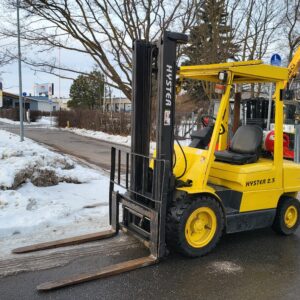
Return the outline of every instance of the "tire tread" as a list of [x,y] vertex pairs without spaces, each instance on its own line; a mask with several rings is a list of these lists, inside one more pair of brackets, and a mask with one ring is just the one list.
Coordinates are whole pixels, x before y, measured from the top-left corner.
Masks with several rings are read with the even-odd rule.
[[[224,224],[224,216],[223,211],[221,205],[217,200],[212,197],[208,195],[201,195],[196,198],[192,197],[185,193],[181,193],[175,200],[174,199],[168,209],[166,227],[166,236],[167,244],[170,250],[174,250],[186,256],[195,257],[201,256],[205,255],[210,252],[215,248],[221,237],[223,232]],[[211,203],[211,205],[217,209],[220,214],[219,222],[220,222],[216,237],[206,246],[202,248],[192,250],[192,247],[187,247],[183,231],[182,233],[182,228],[186,226],[182,222],[184,218],[184,214],[195,202],[200,203]]]
[[[272,229],[279,234],[284,235],[289,235],[295,232],[299,225],[300,219],[299,220],[300,212],[300,204],[298,200],[292,197],[288,196],[282,196],[279,201],[279,203],[277,209],[276,214],[273,225],[272,224]],[[295,205],[298,210],[298,219],[295,225],[291,228],[287,228],[284,223],[284,216],[286,208],[291,205]]]

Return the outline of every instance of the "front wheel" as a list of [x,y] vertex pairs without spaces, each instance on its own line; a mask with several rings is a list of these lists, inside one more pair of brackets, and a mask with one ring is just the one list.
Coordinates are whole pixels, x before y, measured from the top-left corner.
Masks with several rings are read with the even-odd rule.
[[173,202],[168,212],[166,237],[168,246],[173,249],[187,256],[193,257],[202,256],[210,252],[216,245],[222,235],[224,224],[224,218],[222,209],[218,201],[211,196],[203,195],[198,196],[197,198],[188,196],[187,194],[183,194]]
[[272,228],[278,233],[284,235],[289,235],[295,232],[299,225],[300,219],[299,220],[300,214],[300,204],[298,200],[294,198],[286,196],[283,196],[280,200],[278,205],[274,222]]

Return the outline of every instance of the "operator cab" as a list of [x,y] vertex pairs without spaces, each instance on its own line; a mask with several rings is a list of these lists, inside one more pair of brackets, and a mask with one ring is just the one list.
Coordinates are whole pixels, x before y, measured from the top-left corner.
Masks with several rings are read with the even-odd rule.
[[[215,151],[216,162],[217,161],[240,165],[245,164],[254,163],[258,161],[262,149],[263,135],[263,130],[259,126],[255,125],[244,125],[239,127],[232,139],[228,150],[220,151]],[[201,149],[206,149],[209,145],[211,137],[213,132],[214,126],[210,125],[211,126],[204,127],[196,131],[192,132],[191,137],[192,140],[189,147]]]
[[[262,146],[263,138],[263,130],[257,125],[244,125],[239,127],[232,139],[230,144],[228,150],[220,151],[215,151],[215,156],[217,161],[240,165],[245,164],[254,163],[258,161]],[[191,142],[189,147],[201,149],[206,149],[209,145],[214,128],[215,117],[209,115],[205,115],[200,118],[203,127],[202,128],[191,133]],[[222,126],[221,129],[220,136],[224,132],[224,128]]]

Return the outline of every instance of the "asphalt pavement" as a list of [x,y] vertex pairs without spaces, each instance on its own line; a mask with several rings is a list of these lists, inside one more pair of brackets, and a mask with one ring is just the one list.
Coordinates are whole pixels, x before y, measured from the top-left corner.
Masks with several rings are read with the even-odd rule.
[[172,254],[163,261],[158,264],[117,276],[85,283],[75,286],[49,292],[37,292],[35,288],[39,284],[46,281],[57,279],[76,273],[96,270],[106,265],[146,255],[146,251],[141,248],[125,249],[111,255],[96,254],[85,257],[81,257],[65,266],[41,271],[29,272],[7,277],[0,279],[0,299],[133,299],[255,299],[300,299],[300,262],[299,258],[300,248],[300,236],[299,232],[295,235],[288,237],[279,236],[268,229],[244,233],[228,235],[223,238],[215,250],[205,257],[193,259],[182,257],[176,254]]
[[[36,286],[46,281],[57,279],[76,273],[95,271],[104,266],[122,261],[147,255],[147,251],[142,247],[127,247],[112,251],[108,248],[106,252],[89,252],[87,256],[81,255],[62,266],[40,271],[26,272],[8,276],[0,279],[0,300],[17,299],[159,299],[286,299],[300,299],[300,229],[295,235],[284,237],[276,234],[270,229],[265,229],[224,236],[215,250],[205,257],[193,259],[183,257],[175,253],[171,253],[168,257],[159,264],[116,276],[44,293],[36,292]],[[109,168],[109,162],[110,144],[89,138],[78,136],[68,132],[48,129],[26,129],[26,136],[56,148],[64,152],[79,156],[95,164]]]
[[[78,135],[68,131],[55,128],[46,127],[32,127],[26,126],[24,129],[24,136],[49,146],[60,152],[74,156],[94,165],[98,166],[106,170],[110,170],[111,152],[111,147],[116,146],[121,149],[125,150],[129,148],[123,146],[117,145],[113,143]],[[15,125],[9,125],[0,122],[0,129],[4,129],[15,134],[19,134],[19,127]]]

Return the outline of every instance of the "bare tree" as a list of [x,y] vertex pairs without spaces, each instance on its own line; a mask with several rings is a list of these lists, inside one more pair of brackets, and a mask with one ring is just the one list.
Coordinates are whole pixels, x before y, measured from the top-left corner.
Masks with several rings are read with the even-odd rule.
[[[233,7],[232,21],[234,24],[235,31],[234,33],[236,42],[240,45],[240,52],[238,56],[240,60],[251,60],[262,59],[269,55],[270,51],[277,45],[280,38],[280,32],[282,24],[282,11],[284,6],[280,0],[247,0],[243,1],[233,0],[228,0],[229,4]],[[258,95],[260,94],[262,88],[260,84],[256,85],[245,86],[246,89],[250,88],[251,96]]]
[[283,31],[287,39],[289,50],[288,57],[288,61],[290,62],[292,60],[293,54],[296,49],[300,44],[300,0],[285,0],[285,13],[283,19],[283,25],[284,23]]
[[[84,75],[85,71],[79,70],[67,65],[62,66],[53,58],[49,59],[49,54],[53,49],[60,48],[72,52],[77,52],[89,55],[101,71],[109,80],[111,86],[121,90],[129,99],[131,95],[131,56],[132,44],[135,39],[144,39],[148,41],[152,41],[159,38],[162,29],[177,30],[185,33],[195,21],[195,13],[201,1],[197,0],[77,0],[70,1],[64,0],[24,0],[21,7],[26,13],[26,17],[22,27],[22,34],[23,46],[44,54],[48,54],[47,59],[40,59],[30,56],[24,56],[24,62],[41,71],[57,75],[62,69],[65,78],[73,78],[72,72]],[[0,33],[13,37],[17,35],[10,25],[0,29]],[[12,7],[14,2],[9,3]]]
[[282,6],[280,5],[280,1],[275,0],[247,0],[241,2],[240,11],[238,18],[240,21],[239,26],[236,30],[236,37],[238,42],[242,45],[241,60],[262,59],[267,54],[270,47],[276,43],[280,39],[279,34],[274,34],[279,31],[281,24],[281,14]]
[[[7,65],[13,61],[14,59],[15,58],[11,57],[11,55],[5,51],[4,52],[0,52],[0,67],[6,66]],[[0,73],[1,75],[1,71]]]
[[[0,34],[0,68],[1,68],[7,65],[14,61],[14,57],[12,57],[10,51],[9,52],[9,48],[12,44],[11,41],[7,41],[6,36],[4,36]],[[0,75],[1,73],[1,69],[0,70]]]

